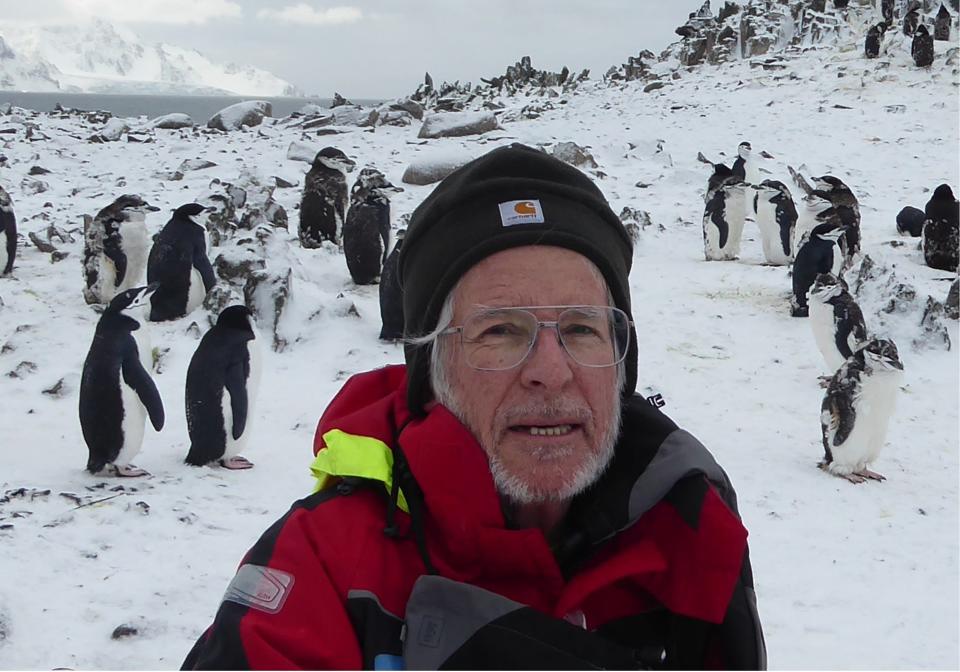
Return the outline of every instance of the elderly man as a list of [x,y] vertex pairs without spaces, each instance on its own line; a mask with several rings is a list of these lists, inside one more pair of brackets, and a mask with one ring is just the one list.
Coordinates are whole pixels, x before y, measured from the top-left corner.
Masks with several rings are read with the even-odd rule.
[[317,493],[297,502],[249,551],[224,597],[214,622],[186,658],[185,668],[517,669],[765,667],[765,649],[755,603],[744,527],[737,516],[734,489],[704,446],[636,394],[637,341],[631,315],[628,277],[633,253],[627,233],[593,182],[577,170],[527,146],[513,145],[490,152],[447,177],[413,214],[400,259],[407,333],[406,363],[354,376],[331,402],[319,423],[315,444]]

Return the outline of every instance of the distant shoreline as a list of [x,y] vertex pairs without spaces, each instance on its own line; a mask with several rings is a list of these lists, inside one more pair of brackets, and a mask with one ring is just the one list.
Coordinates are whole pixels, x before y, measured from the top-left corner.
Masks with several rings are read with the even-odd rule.
[[[172,113],[186,113],[197,123],[202,123],[225,107],[238,102],[252,100],[265,100],[271,102],[274,117],[285,117],[311,103],[326,108],[332,103],[332,98],[308,97],[238,96],[116,94],[49,92],[25,92],[0,90],[0,104],[10,103],[15,106],[40,112],[52,112],[58,102],[64,107],[85,110],[107,110],[117,117],[130,118],[144,116],[151,118]],[[387,99],[358,99],[351,101],[359,105],[376,105]]]

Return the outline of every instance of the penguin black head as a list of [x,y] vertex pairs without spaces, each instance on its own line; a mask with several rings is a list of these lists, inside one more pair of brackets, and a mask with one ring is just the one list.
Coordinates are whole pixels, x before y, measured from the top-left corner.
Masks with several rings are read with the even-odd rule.
[[111,300],[104,312],[113,314],[124,313],[131,309],[146,305],[151,295],[159,288],[160,284],[155,282],[147,286],[143,286],[129,289],[118,294]]
[[216,325],[217,328],[236,329],[253,333],[252,324],[252,312],[244,305],[237,304],[227,307],[219,314]]
[[917,28],[914,33],[914,37],[929,38],[929,32],[926,27],[926,26],[921,24]]
[[932,200],[937,200],[947,202],[953,202],[956,200],[950,186],[944,183],[938,186],[933,193]]
[[778,201],[788,197],[792,202],[792,197],[789,190],[785,184],[776,180],[765,180],[760,184],[761,190],[765,193],[765,197],[770,201]]
[[839,226],[833,223],[828,222],[819,225],[813,228],[810,235],[811,238],[816,237],[823,240],[835,242],[843,236],[847,230],[847,226]]
[[738,149],[738,156],[745,159],[749,156],[752,150],[751,143],[744,141],[739,144]]
[[189,203],[176,208],[173,213],[173,219],[189,219],[200,214],[206,210],[206,206],[196,203]]
[[366,167],[360,171],[356,181],[351,190],[351,200],[360,202],[366,200],[372,196],[388,199],[390,194],[404,192],[403,188],[397,187],[391,184],[379,170],[370,167]]
[[817,298],[824,301],[839,295],[843,292],[844,288],[837,276],[831,273],[821,273],[817,275],[815,280],[809,291],[810,298]]
[[827,192],[846,192],[850,191],[849,187],[840,179],[831,175],[822,175],[824,176],[810,178],[815,185],[815,188]]
[[109,205],[98,212],[95,219],[108,222],[113,221],[124,222],[122,221],[143,220],[145,211],[157,211],[160,209],[149,204],[136,194],[124,194],[117,198]]
[[904,367],[899,357],[899,353],[895,344],[892,340],[874,338],[869,341],[856,353],[863,356],[865,364],[874,370],[885,371],[897,370],[902,371]]
[[312,163],[312,168],[320,169],[324,167],[333,169],[345,173],[353,171],[357,163],[349,158],[340,150],[334,147],[325,147],[317,153]]

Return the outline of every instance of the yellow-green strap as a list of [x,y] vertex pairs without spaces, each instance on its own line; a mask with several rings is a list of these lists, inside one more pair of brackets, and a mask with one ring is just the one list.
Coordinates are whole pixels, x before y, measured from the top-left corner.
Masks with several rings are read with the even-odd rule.
[[[382,482],[387,492],[391,492],[393,472],[393,453],[385,443],[372,437],[350,434],[338,429],[332,429],[321,436],[326,447],[318,452],[310,468],[317,481],[314,492],[318,492],[330,486],[332,479],[340,477],[358,477]],[[402,490],[398,498],[398,507],[408,514],[409,509]]]

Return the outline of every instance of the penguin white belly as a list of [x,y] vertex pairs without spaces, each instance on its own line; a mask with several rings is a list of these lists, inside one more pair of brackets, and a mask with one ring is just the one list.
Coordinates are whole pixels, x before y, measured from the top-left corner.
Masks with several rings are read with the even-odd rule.
[[735,259],[739,254],[746,213],[746,196],[747,188],[742,184],[725,188],[725,210],[724,217],[728,226],[728,235],[726,244],[723,248],[723,259]]
[[7,252],[6,244],[7,238],[7,234],[4,230],[0,236],[0,274],[2,274],[5,268],[9,258]]
[[[136,391],[125,383],[121,372],[120,377],[121,399],[123,407],[123,417],[121,424],[123,435],[123,444],[114,464],[121,466],[126,466],[133,460],[140,451],[144,435],[147,412]],[[137,344],[139,360],[144,367],[149,373],[152,363],[152,354],[149,336],[143,326],[131,334]]]
[[191,268],[190,284],[189,285],[185,311],[185,315],[190,313],[201,305],[206,295],[206,290],[199,272],[196,268]]
[[776,221],[776,205],[763,199],[758,199],[755,220],[760,233],[763,253],[768,263],[782,265],[790,262],[783,254],[779,236],[779,227]]
[[845,261],[842,249],[837,243],[834,243],[832,248],[833,254],[833,258],[830,273],[842,279],[842,272]]
[[820,209],[812,209],[808,207],[799,207],[797,221],[795,226],[791,243],[791,249],[796,253],[809,237],[810,232],[820,223],[815,219]]
[[115,294],[141,285],[146,268],[150,243],[151,245],[144,220],[124,221],[120,226],[121,248],[127,259],[127,265],[124,279],[116,289]]
[[99,296],[101,303],[109,303],[118,292],[114,285],[116,277],[116,269],[114,263],[105,255],[102,252],[98,255],[99,265],[97,285],[94,289],[95,293]]
[[864,382],[853,405],[856,415],[854,427],[844,443],[831,448],[833,460],[829,470],[834,473],[846,474],[867,468],[878,456],[885,442],[890,417],[894,409],[896,392],[902,375],[892,373],[876,374]]
[[834,311],[832,305],[816,300],[811,300],[808,295],[809,320],[816,344],[824,359],[829,372],[834,373],[845,361],[835,344],[835,334],[836,328],[834,318]]
[[233,421],[231,402],[231,397],[228,391],[224,387],[221,404],[223,412],[226,441],[223,459],[227,459],[237,456],[246,447],[252,427],[262,366],[260,352],[256,339],[247,343],[250,366],[250,373],[245,383],[247,394],[247,414],[244,429],[240,436],[235,440],[232,433]]

